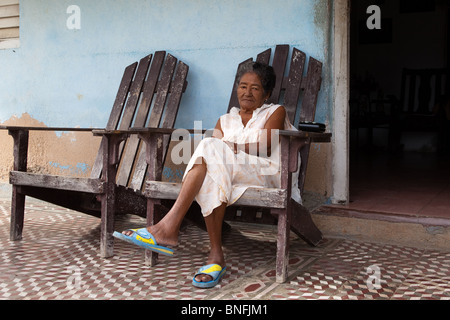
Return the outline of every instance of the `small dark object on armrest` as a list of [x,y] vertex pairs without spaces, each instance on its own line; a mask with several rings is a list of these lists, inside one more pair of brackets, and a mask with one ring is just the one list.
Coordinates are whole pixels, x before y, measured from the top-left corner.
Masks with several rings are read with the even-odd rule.
[[325,124],[321,123],[311,122],[300,122],[298,128],[298,129],[302,131],[315,132],[325,132],[326,127]]

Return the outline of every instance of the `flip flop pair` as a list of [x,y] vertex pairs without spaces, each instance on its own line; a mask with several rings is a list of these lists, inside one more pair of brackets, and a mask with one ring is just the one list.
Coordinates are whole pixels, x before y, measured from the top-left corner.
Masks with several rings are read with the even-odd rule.
[[[132,235],[128,236],[121,233],[115,231],[113,234],[114,237],[119,239],[139,246],[152,251],[169,256],[173,256],[173,250],[169,248],[162,246],[158,245],[153,235],[145,228],[138,229],[130,229],[126,231],[133,231]],[[226,267],[222,268],[219,264],[210,264],[200,268],[194,276],[192,283],[195,287],[202,288],[211,288],[217,285],[226,272]],[[212,280],[207,282],[200,282],[196,281],[196,277],[202,274],[210,275],[212,278]]]
[[132,231],[133,233],[130,237],[121,233],[115,231],[113,234],[114,237],[127,242],[137,245],[146,249],[148,249],[157,253],[162,254],[169,256],[173,256],[174,253],[172,249],[162,246],[158,245],[153,235],[145,228],[138,229],[130,229],[126,231]]
[[[200,268],[194,276],[193,278],[192,285],[199,288],[212,288],[218,284],[218,283],[224,275],[226,271],[226,267],[222,268],[220,265],[216,264],[210,264],[204,266]],[[195,279],[198,275],[202,275],[203,274],[208,275],[212,277],[212,280],[207,282],[199,282]]]

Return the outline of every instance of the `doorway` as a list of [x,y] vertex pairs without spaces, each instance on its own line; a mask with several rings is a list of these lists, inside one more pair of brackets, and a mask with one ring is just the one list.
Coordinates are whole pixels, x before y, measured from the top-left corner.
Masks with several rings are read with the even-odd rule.
[[[417,0],[352,0],[350,19],[350,172],[349,186],[350,200],[348,207],[357,211],[420,217],[450,218],[450,79],[447,81],[449,62],[449,6],[447,1]],[[370,5],[375,5],[380,9],[381,29],[370,29],[366,23],[372,12],[366,12]]]

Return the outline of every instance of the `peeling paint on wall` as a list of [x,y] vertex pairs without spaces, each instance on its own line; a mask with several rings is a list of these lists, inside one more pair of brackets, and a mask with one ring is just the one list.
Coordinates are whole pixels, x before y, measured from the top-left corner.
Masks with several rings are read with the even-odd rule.
[[[89,132],[65,132],[59,133],[51,131],[31,131],[29,140],[28,161],[28,171],[31,172],[80,177],[88,177],[89,175],[100,145],[100,137],[95,137]],[[8,134],[7,130],[0,130],[0,144],[2,148],[0,155],[0,182],[7,183],[9,178],[9,173],[13,167],[13,139]],[[13,116],[8,120],[0,124],[4,125],[21,126],[45,126],[45,124],[33,118],[29,114],[25,113],[19,117]]]
[[164,166],[162,174],[163,174],[163,180],[169,182],[181,182],[184,174],[184,172],[183,168],[173,168],[166,166]]
[[72,175],[86,175],[91,168],[91,166],[85,163],[77,163],[75,166],[71,165],[63,165],[57,162],[51,161],[49,163],[50,167],[59,169],[61,173],[67,172]]

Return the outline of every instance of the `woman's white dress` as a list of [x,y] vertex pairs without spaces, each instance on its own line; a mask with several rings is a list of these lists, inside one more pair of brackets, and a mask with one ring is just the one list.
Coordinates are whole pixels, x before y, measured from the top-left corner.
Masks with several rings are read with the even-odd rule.
[[[254,111],[252,117],[244,127],[237,108],[232,108],[229,113],[220,117],[220,124],[224,135],[222,139],[212,138],[205,138],[199,143],[186,168],[183,180],[191,168],[197,163],[201,163],[203,158],[207,166],[207,173],[205,179],[196,199],[202,210],[202,214],[206,217],[217,207],[224,203],[230,205],[237,201],[249,186],[256,187],[266,187],[279,188],[281,183],[280,174],[280,157],[278,137],[272,138],[271,149],[271,155],[266,157],[250,155],[240,150],[237,154],[223,141],[233,142],[239,144],[258,142],[263,129],[267,121],[273,113],[281,105],[265,104]],[[292,198],[301,203],[300,195],[297,185],[298,171],[293,177]],[[298,130],[285,117],[285,130]]]

